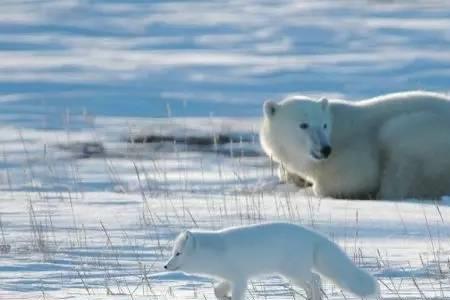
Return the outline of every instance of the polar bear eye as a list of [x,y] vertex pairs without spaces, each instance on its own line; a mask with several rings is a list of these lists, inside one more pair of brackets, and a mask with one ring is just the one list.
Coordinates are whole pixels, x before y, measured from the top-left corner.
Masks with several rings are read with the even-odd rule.
[[176,256],[180,256],[181,254],[182,253],[178,252],[174,255]]
[[328,125],[327,127],[327,124],[323,124],[323,128],[326,129],[327,129]]
[[302,123],[298,126],[302,129],[306,129],[310,126],[306,123]]

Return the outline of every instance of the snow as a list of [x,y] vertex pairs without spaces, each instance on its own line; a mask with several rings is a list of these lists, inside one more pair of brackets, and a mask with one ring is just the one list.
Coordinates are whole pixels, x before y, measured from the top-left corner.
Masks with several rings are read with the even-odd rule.
[[[263,155],[254,156],[226,155],[219,151],[190,150],[190,145],[173,145],[159,148],[154,145],[128,143],[122,138],[130,132],[130,126],[142,133],[151,134],[153,129],[165,128],[172,134],[204,135],[205,119],[190,119],[185,123],[178,119],[138,119],[109,118],[92,128],[74,132],[62,130],[46,131],[4,126],[1,139],[4,158],[0,175],[0,211],[2,235],[0,244],[9,246],[1,254],[0,295],[12,299],[18,295],[30,298],[36,297],[82,299],[193,299],[200,298],[213,299],[212,283],[209,279],[180,273],[165,273],[162,267],[170,252],[171,242],[180,231],[189,228],[219,229],[227,226],[274,221],[288,221],[313,227],[339,243],[358,264],[375,275],[381,283],[383,296],[389,298],[439,297],[450,294],[448,256],[450,227],[447,218],[450,212],[448,201],[434,202],[429,200],[391,201],[357,201],[314,198],[308,189],[299,191],[292,186],[278,184],[269,160]],[[268,299],[290,299],[304,291],[293,290],[288,283],[273,275],[252,280],[249,291],[252,296]],[[238,121],[232,118],[216,119],[207,128],[212,135],[233,132]],[[105,152],[83,158],[81,144],[92,142],[94,136],[97,143],[104,145]],[[242,135],[254,135],[259,121],[242,120]],[[342,292],[327,281],[323,288],[329,298],[342,300]],[[189,131],[183,125],[189,123]],[[353,298],[346,292],[344,297]]]
[[[277,183],[275,166],[262,153],[257,136],[262,101],[294,93],[358,99],[392,91],[424,88],[447,93],[449,81],[448,28],[449,4],[445,1],[382,2],[292,1],[231,1],[227,2],[102,0],[32,1],[9,1],[3,1],[0,16],[0,299],[214,299],[211,279],[186,274],[163,272],[162,265],[169,255],[172,240],[180,231],[189,228],[219,229],[228,226],[274,221],[287,221],[309,226],[328,235],[346,250],[356,263],[376,276],[380,283],[383,299],[419,299],[449,297],[450,196],[436,202],[428,200],[386,201],[318,199],[310,190]],[[303,299],[304,293],[271,274],[250,281],[248,299]],[[351,299],[355,298],[325,280],[324,291],[329,299]],[[142,143],[151,137],[162,141],[158,143]]]

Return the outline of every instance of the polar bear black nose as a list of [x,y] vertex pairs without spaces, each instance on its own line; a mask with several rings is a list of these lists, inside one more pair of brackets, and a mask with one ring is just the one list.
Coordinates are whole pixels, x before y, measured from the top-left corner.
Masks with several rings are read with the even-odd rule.
[[325,146],[323,147],[322,147],[320,151],[322,155],[326,158],[331,154],[332,150],[333,149],[329,146]]
[[166,266],[165,264],[164,269],[167,269],[167,265]]

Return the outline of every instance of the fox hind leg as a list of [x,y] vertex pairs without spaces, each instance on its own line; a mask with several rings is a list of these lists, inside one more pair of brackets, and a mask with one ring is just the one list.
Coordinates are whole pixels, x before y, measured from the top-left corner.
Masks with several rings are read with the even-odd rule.
[[317,299],[318,300],[322,299],[322,288],[321,279],[319,275],[315,273],[311,272],[311,278],[310,283],[309,281],[312,290],[311,295],[312,293],[312,299],[315,300]]
[[305,290],[307,296],[307,300],[322,300],[321,289],[321,280],[319,275],[315,273],[311,272],[308,274],[285,274],[286,277],[295,285]]

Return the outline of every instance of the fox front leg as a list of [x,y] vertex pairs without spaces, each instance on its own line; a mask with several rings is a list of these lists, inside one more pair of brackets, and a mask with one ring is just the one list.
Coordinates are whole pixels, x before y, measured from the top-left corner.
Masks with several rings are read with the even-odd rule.
[[232,295],[231,299],[234,300],[244,300],[244,298],[247,286],[247,280],[245,279],[239,279],[241,280],[237,280],[233,281],[232,286]]
[[231,300],[231,284],[227,281],[221,281],[214,286],[214,293],[217,299],[222,300]]

